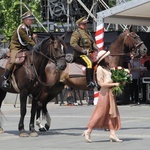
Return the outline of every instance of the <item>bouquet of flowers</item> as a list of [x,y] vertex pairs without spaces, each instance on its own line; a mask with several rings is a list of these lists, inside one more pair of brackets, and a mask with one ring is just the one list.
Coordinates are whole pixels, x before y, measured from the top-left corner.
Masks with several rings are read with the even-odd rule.
[[111,70],[112,75],[111,73],[111,77],[114,83],[115,82],[119,82],[120,84],[121,85],[117,87],[113,87],[112,90],[113,94],[116,96],[118,96],[122,94],[125,86],[127,82],[128,83],[131,83],[132,81],[132,75],[131,75],[129,70],[124,68],[120,66],[113,68]]

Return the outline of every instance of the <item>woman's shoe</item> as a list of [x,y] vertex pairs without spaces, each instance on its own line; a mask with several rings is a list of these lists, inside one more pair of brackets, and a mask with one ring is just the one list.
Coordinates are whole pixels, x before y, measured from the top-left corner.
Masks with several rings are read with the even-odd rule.
[[123,142],[123,140],[117,139],[119,138],[115,135],[110,135],[110,142]]
[[90,132],[87,132],[87,130],[85,130],[82,135],[83,136],[85,136],[86,141],[90,143],[92,142],[90,138]]

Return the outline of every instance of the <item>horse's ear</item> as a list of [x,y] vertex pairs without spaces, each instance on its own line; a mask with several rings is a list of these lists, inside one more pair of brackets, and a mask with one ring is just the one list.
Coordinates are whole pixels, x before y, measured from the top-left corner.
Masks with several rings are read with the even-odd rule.
[[[68,49],[67,48],[67,46],[63,38],[63,36],[57,36],[58,39],[64,47],[64,50]],[[64,34],[63,33],[63,35],[64,35]]]
[[54,37],[52,33],[50,32],[48,32],[49,36],[53,41],[54,39]]
[[132,25],[129,26],[129,31],[131,32],[135,32],[135,27]]

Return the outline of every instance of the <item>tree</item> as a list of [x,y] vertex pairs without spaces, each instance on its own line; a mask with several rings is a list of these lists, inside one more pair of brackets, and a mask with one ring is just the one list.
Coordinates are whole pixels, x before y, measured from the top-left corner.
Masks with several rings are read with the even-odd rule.
[[108,0],[108,3],[109,7],[112,7],[116,5],[116,0]]
[[[16,28],[20,23],[21,22],[20,9],[20,0],[0,0],[0,18],[1,16],[0,23],[0,33],[4,35],[8,41],[9,41],[12,35],[12,34]],[[41,20],[41,13],[40,2],[36,2],[32,0],[32,1],[26,1],[26,3],[28,2],[28,6],[33,13],[37,18]],[[25,5],[22,5],[22,9],[23,13],[27,11],[27,9],[23,6]]]

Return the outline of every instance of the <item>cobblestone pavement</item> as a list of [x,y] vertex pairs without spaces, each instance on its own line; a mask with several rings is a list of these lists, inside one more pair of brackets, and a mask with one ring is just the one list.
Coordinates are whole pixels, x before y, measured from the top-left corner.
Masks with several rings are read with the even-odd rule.
[[[55,104],[52,102],[48,104],[48,109],[52,120],[51,124],[51,128],[48,132],[44,133],[39,133],[39,137],[34,137],[20,138],[18,135],[18,129],[17,131],[20,113],[19,105],[18,103],[16,108],[11,104],[4,104],[2,107],[2,111],[5,117],[3,120],[3,126],[5,133],[0,135],[0,150],[11,150],[9,149],[18,150],[71,150],[69,149],[76,150],[110,150],[149,150],[150,148],[150,105],[139,105],[135,106],[131,105],[122,105],[118,106],[120,112],[122,124],[122,129],[116,132],[117,136],[121,139],[123,139],[122,143],[109,142],[109,131],[97,130],[93,131],[91,136],[93,143],[86,143],[84,137],[80,136],[86,128],[86,126],[89,120],[94,107],[93,105],[87,106],[88,105],[78,106],[59,106],[59,104]],[[30,105],[28,105],[27,110],[27,114],[25,120],[25,129],[28,130],[28,126],[30,117]],[[39,129],[36,127],[37,131]],[[43,124],[45,123],[43,120]]]

